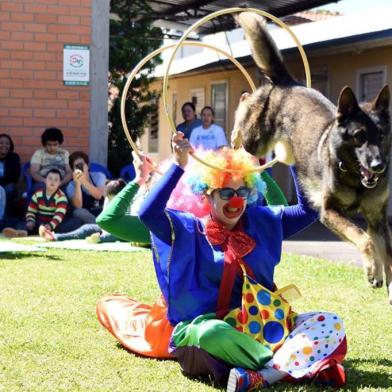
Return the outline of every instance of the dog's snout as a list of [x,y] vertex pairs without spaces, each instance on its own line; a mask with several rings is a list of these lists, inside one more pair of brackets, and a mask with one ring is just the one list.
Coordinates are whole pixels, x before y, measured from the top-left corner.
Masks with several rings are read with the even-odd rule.
[[370,167],[373,172],[378,173],[382,173],[385,171],[386,167],[386,166],[382,160],[380,159],[373,159],[371,162]]

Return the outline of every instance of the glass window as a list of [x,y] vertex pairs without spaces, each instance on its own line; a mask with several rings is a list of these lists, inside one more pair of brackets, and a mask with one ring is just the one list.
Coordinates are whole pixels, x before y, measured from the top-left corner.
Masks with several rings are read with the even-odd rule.
[[373,100],[377,95],[382,87],[384,83],[384,73],[381,69],[380,71],[368,72],[361,72],[359,78],[359,100],[364,102]]
[[196,88],[190,90],[190,100],[195,106],[197,116],[200,118],[200,113],[202,109],[205,105],[205,92],[204,88]]
[[215,112],[214,122],[219,125],[226,131],[226,117],[227,111],[226,113],[227,101],[227,82],[222,83],[216,83],[212,84],[211,89],[211,105]]

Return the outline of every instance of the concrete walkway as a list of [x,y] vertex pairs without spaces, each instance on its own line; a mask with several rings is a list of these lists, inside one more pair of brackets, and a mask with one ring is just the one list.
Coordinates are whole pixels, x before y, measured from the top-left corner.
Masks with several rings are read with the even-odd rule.
[[333,261],[347,263],[362,266],[360,254],[356,247],[350,243],[342,241],[328,230],[321,223],[318,222],[292,237],[288,240],[283,242],[283,251],[287,253],[312,256],[317,258],[328,259]]

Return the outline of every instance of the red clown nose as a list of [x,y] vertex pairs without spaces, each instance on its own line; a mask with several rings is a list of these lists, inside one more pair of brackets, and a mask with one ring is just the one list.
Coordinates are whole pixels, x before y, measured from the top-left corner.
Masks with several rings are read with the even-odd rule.
[[240,197],[236,196],[234,196],[229,200],[228,204],[230,207],[237,208],[242,208],[244,204],[244,199]]

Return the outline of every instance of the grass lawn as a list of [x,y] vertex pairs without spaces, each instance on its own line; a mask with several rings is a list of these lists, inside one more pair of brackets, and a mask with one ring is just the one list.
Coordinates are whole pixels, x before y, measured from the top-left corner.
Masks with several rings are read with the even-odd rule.
[[[57,250],[50,250],[44,253],[0,254],[0,391],[211,391],[216,390],[207,383],[188,379],[182,375],[178,364],[173,361],[159,361],[138,357],[122,349],[111,335],[100,326],[95,315],[95,304],[98,299],[107,293],[120,292],[149,303],[153,302],[158,293],[150,252],[145,250],[135,253],[86,252]],[[277,272],[277,286],[295,282],[304,296],[293,304],[297,311],[322,310],[337,312],[345,321],[349,350],[345,364],[348,375],[347,390],[392,390],[392,310],[387,304],[385,289],[373,290],[367,286],[361,269],[306,257],[285,255]],[[273,390],[315,390],[311,387],[283,384]]]

